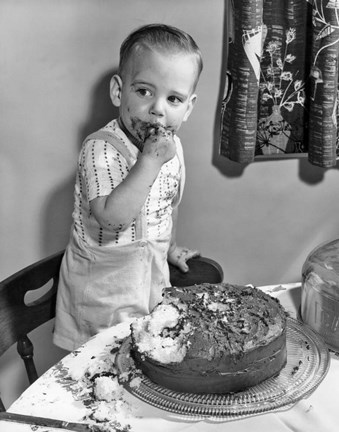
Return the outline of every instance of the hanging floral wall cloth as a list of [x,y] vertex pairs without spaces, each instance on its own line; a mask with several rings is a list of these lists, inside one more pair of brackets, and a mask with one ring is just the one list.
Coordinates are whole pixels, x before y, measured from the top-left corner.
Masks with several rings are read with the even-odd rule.
[[338,71],[339,49],[339,0],[244,0],[232,2],[233,26],[229,47],[225,90],[221,115],[221,139],[220,154],[234,161],[242,163],[252,162],[256,156],[296,156],[302,153],[308,153],[309,160],[312,164],[323,167],[335,167],[338,150]]

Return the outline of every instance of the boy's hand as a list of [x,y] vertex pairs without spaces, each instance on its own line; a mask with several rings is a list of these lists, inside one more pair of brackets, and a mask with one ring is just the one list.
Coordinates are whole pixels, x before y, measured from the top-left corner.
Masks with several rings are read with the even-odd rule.
[[160,125],[156,125],[149,127],[145,138],[142,156],[150,158],[161,166],[170,160],[175,156],[176,152],[176,147],[172,131]]
[[168,261],[172,264],[179,268],[184,273],[188,272],[189,268],[186,262],[190,259],[194,257],[197,257],[201,255],[199,251],[195,250],[191,250],[187,248],[179,247],[175,244],[172,244],[168,252]]

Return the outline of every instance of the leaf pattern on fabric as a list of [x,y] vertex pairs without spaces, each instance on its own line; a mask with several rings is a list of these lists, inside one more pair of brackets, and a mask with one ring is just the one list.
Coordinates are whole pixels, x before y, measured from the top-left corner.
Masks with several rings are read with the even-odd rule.
[[308,153],[309,160],[312,164],[324,167],[335,166],[338,155],[338,105],[339,21],[339,1],[317,0],[286,0],[282,3],[271,0],[244,0],[240,2],[233,2],[233,17],[234,37],[229,45],[228,68],[224,96],[221,109],[221,137],[220,154],[240,163],[248,163],[253,161],[255,157],[263,155],[270,156]]

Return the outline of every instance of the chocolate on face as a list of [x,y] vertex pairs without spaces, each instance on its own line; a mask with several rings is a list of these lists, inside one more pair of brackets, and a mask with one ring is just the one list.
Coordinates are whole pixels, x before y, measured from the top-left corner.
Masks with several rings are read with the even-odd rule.
[[156,122],[149,122],[143,121],[137,118],[133,117],[131,120],[131,126],[134,132],[141,142],[144,142],[148,137],[153,136],[166,136],[170,135],[171,137],[175,130],[171,127],[166,127]]

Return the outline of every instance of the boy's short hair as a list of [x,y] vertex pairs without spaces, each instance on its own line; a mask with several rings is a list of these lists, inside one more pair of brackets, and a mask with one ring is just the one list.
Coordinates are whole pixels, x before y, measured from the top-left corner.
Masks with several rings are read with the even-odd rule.
[[201,72],[203,68],[202,56],[199,48],[193,38],[187,33],[175,27],[163,24],[150,24],[141,27],[132,32],[123,42],[120,49],[119,75],[122,76],[124,71],[125,66],[128,60],[135,50],[139,47],[158,49],[160,52],[166,49],[170,51],[175,51],[190,54],[196,57],[197,65],[197,75],[194,87],[196,86]]

